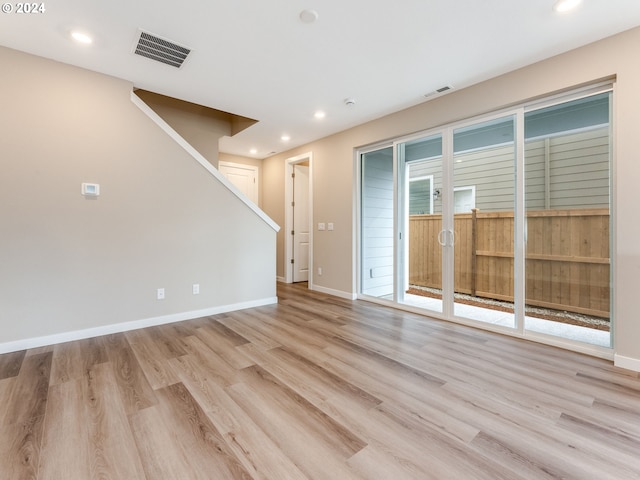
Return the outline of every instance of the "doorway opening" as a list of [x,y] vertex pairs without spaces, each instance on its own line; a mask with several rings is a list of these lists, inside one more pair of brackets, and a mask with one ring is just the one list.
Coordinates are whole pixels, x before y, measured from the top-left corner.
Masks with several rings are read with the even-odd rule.
[[285,283],[297,283],[308,282],[308,288],[312,289],[313,281],[313,254],[312,241],[313,233],[312,182],[312,153],[311,152],[287,159],[285,171]]

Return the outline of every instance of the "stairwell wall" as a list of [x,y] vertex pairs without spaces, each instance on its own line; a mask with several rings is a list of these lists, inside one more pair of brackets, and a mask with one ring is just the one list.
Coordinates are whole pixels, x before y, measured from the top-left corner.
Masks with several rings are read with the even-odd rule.
[[[131,102],[132,83],[1,47],[0,101],[0,218],[3,224],[0,239],[0,352],[14,350],[275,302],[276,231],[207,171]],[[92,198],[81,196],[81,182],[100,183],[100,197]],[[165,288],[165,300],[156,300],[156,289]],[[200,295],[192,295],[192,284],[200,284]]]

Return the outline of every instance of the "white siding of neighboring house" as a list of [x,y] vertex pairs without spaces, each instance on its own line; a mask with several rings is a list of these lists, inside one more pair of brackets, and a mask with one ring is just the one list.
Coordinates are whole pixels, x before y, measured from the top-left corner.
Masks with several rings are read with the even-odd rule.
[[383,154],[374,152],[366,155],[362,169],[362,285],[361,292],[365,294],[378,297],[393,294],[393,270],[394,238],[393,215],[394,210],[393,193],[393,165],[391,157]]

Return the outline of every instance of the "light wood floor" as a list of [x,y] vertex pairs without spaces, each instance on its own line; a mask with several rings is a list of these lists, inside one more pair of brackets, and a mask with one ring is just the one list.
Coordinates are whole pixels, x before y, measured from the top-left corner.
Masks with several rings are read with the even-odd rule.
[[180,479],[392,479],[581,479],[640,479],[640,377],[635,373],[618,369],[606,361],[361,302],[353,302],[307,291],[302,285],[280,285],[279,304],[180,323],[4,355],[0,355],[0,479]]

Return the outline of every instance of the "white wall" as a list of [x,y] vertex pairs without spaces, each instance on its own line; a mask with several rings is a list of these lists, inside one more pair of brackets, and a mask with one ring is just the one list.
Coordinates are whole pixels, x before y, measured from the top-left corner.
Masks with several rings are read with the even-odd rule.
[[[144,320],[165,321],[247,305],[274,302],[276,232],[161,130],[131,102],[131,83],[0,47],[0,105],[0,222],[0,351],[22,348],[47,341],[127,327]],[[102,194],[95,200],[80,195],[81,182],[99,182]],[[166,288],[166,300],[156,301],[156,288]],[[200,283],[200,295],[192,295],[192,283]]]

